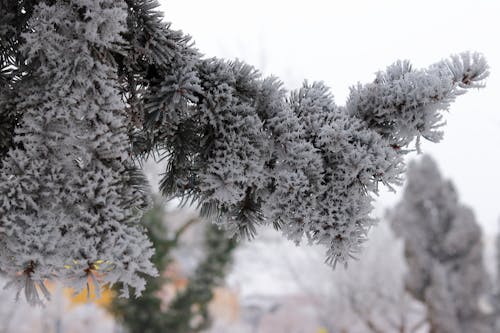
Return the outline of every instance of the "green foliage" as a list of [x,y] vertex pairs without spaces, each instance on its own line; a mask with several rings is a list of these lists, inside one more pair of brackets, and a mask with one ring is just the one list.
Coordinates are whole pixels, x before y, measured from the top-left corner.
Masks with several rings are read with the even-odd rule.
[[210,326],[210,317],[208,311],[208,306],[213,297],[213,287],[222,284],[226,269],[231,260],[231,254],[236,246],[236,242],[232,239],[225,238],[215,225],[207,225],[205,232],[205,250],[207,254],[205,259],[201,262],[195,271],[194,275],[189,282],[187,288],[175,297],[164,317],[166,332],[175,332],[179,333],[198,332]]
[[[199,264],[185,289],[178,293],[166,309],[157,294],[168,280],[164,276],[154,277],[146,277],[147,286],[140,298],[132,298],[128,299],[118,298],[114,299],[109,309],[130,333],[151,333],[170,332],[181,333],[198,332],[210,325],[210,317],[208,311],[208,306],[213,297],[213,288],[222,283],[227,269],[231,260],[232,252],[236,245],[235,241],[227,238],[213,224],[205,225],[204,236],[204,247],[206,256]],[[152,261],[160,272],[164,272],[173,259],[170,252],[180,245],[179,239],[182,233],[193,224],[193,220],[189,221],[176,232],[174,237],[167,239],[167,227],[163,205],[157,202],[154,206],[144,217],[144,224],[155,249]]]
[[[146,277],[147,286],[140,298],[127,299],[119,298],[114,298],[110,311],[113,313],[129,328],[131,332],[159,332],[163,314],[160,312],[161,300],[155,295],[166,281],[161,274],[157,277]],[[145,226],[156,253],[152,256],[151,260],[159,272],[163,272],[170,261],[171,263],[170,251],[174,244],[173,242],[166,239],[166,229],[164,223],[164,213],[162,205],[156,203],[152,209],[142,218]]]

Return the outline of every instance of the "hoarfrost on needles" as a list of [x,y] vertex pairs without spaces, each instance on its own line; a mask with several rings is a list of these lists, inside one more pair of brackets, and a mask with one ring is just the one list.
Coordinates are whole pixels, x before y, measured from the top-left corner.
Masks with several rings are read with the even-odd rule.
[[[374,221],[370,216],[373,198],[382,184],[391,188],[400,184],[404,165],[403,159],[415,137],[438,142],[441,137],[442,113],[466,89],[481,87],[488,74],[486,62],[480,54],[464,53],[439,62],[426,69],[413,69],[408,61],[399,61],[377,74],[374,82],[353,86],[345,106],[337,105],[329,89],[322,82],[306,83],[298,91],[287,92],[276,77],[265,78],[253,67],[242,62],[203,57],[194,47],[188,36],[164,23],[156,0],[69,0],[36,4],[32,11],[20,11],[18,3],[9,5],[0,45],[0,120],[0,267],[19,287],[30,281],[30,292],[46,279],[62,279],[77,289],[84,288],[89,281],[124,284],[123,294],[128,295],[128,286],[134,287],[137,295],[145,287],[139,273],[156,274],[149,260],[152,253],[150,243],[138,224],[148,198],[142,177],[130,160],[154,154],[167,158],[167,166],[160,187],[165,196],[197,203],[205,216],[213,219],[231,234],[249,238],[254,237],[258,225],[272,225],[298,244],[304,239],[327,247],[326,262],[346,264],[357,253]],[[16,19],[20,12],[31,20]],[[27,297],[38,304],[38,295]]]
[[84,289],[88,283],[105,284],[123,283],[123,293],[128,296],[128,286],[133,287],[138,295],[144,287],[144,280],[138,273],[157,274],[149,259],[153,253],[149,241],[137,223],[141,217],[140,210],[146,207],[148,199],[146,190],[136,183],[134,167],[129,157],[128,139],[125,129],[126,120],[119,90],[115,87],[116,71],[107,59],[109,50],[115,49],[121,41],[120,34],[124,29],[126,10],[123,2],[74,0],[50,6],[39,3],[30,22],[33,29],[23,35],[26,41],[24,48],[28,61],[39,61],[38,69],[22,82],[16,101],[17,107],[25,110],[22,120],[15,133],[15,142],[18,147],[10,150],[3,162],[0,172],[0,208],[1,224],[5,231],[1,238],[0,267],[12,279],[11,283],[20,289],[24,287],[27,299],[33,303],[42,303],[37,290],[48,296],[43,281],[56,278],[78,291]]

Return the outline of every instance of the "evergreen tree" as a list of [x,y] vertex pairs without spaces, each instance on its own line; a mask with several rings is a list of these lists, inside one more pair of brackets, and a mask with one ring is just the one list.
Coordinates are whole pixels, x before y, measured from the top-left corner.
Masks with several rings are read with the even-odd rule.
[[[84,173],[90,162],[91,152],[99,150],[99,158],[106,159],[108,173],[100,178],[85,178],[91,188],[101,182],[119,187],[118,201],[136,203],[129,205],[115,204],[128,222],[135,204],[140,206],[135,177],[129,177],[126,149],[131,142],[133,158],[141,158],[153,154],[167,158],[168,164],[161,186],[164,195],[198,203],[203,214],[239,237],[253,238],[258,224],[271,224],[297,243],[305,237],[311,242],[326,246],[328,263],[344,263],[357,251],[373,221],[369,216],[372,201],[380,183],[388,186],[399,185],[404,165],[403,158],[415,137],[439,142],[442,112],[461,94],[471,88],[481,87],[488,74],[487,64],[481,55],[467,52],[439,62],[426,69],[416,70],[406,61],[396,63],[377,75],[372,83],[353,87],[345,107],[336,105],[328,88],[322,83],[305,84],[300,90],[288,93],[277,78],[265,78],[254,68],[244,63],[202,58],[187,36],[163,22],[156,0],[30,0],[11,2],[2,0],[0,10],[1,69],[0,108],[0,157],[5,165],[0,170],[3,186],[10,189],[22,186],[20,178],[12,178],[15,163],[23,163],[28,154],[46,154],[30,146],[37,144],[31,135],[25,135],[29,123],[37,137],[48,137],[59,149],[30,181],[33,186],[46,186],[50,174],[61,178],[59,190],[46,190],[53,195],[58,191],[68,191],[79,208],[79,200],[86,201],[84,194],[72,187],[82,185],[73,180],[73,172]],[[28,202],[24,196],[17,201],[2,190],[0,197],[2,237],[10,248],[37,245],[12,227],[21,224],[20,230],[33,227],[35,219],[24,207]],[[57,231],[69,212],[47,207],[45,233],[54,230],[57,241],[62,243],[71,233]],[[77,233],[82,241],[68,243],[68,249],[77,254],[82,243],[100,253],[101,231],[92,224],[87,233]],[[31,272],[31,258],[19,258],[19,252],[5,252],[4,258],[15,258],[20,263],[9,268],[7,260],[1,263],[2,270]],[[61,263],[68,258],[80,261],[82,255],[65,256],[59,251],[42,250],[36,258]],[[133,254],[147,259],[148,242],[141,235],[133,240]],[[127,265],[128,269],[152,271],[148,264],[141,260],[139,267]],[[21,211],[26,213],[23,222],[9,219]],[[74,225],[86,224],[85,218],[76,214]],[[49,127],[35,122],[37,118],[52,120]],[[105,211],[102,202],[92,204],[87,207]],[[34,196],[31,202],[39,207],[44,199]],[[57,272],[51,263],[44,278]],[[89,107],[89,115],[82,118],[81,109]],[[44,109],[53,110],[56,123]],[[113,256],[126,249],[114,247]],[[69,105],[64,116],[60,105]],[[107,274],[111,282],[121,278]],[[91,260],[109,260],[100,255]],[[39,155],[33,163],[42,163]],[[133,284],[141,290],[140,281]],[[104,224],[112,224],[111,217]]]
[[[109,310],[132,332],[160,332],[161,324],[163,320],[163,315],[160,310],[162,301],[157,294],[166,280],[160,275],[156,277],[146,277],[146,287],[140,298],[132,299],[122,299],[114,298]],[[156,203],[143,217],[143,223],[147,230],[147,233],[153,245],[155,252],[151,259],[153,264],[161,274],[172,260],[170,252],[175,243],[167,239],[167,233],[164,220],[165,214],[162,204]]]
[[[236,245],[235,241],[226,237],[215,225],[211,224],[205,227],[204,234],[204,248],[205,256],[198,265],[188,283],[186,289],[179,291],[165,309],[159,293],[168,279],[164,277],[146,277],[147,285],[141,297],[133,299],[114,298],[110,310],[130,333],[155,333],[166,332],[187,333],[198,332],[209,327],[211,320],[208,310],[208,306],[213,297],[213,288],[222,283]],[[165,221],[166,216],[162,205],[158,203],[144,217],[144,223],[155,250],[152,261],[159,271],[163,272],[172,261],[171,253],[179,244],[182,233],[188,228],[192,221],[189,221],[176,232],[172,238],[167,238],[167,231]]]
[[452,183],[442,178],[435,162],[425,155],[419,163],[411,163],[408,172],[408,180],[402,200],[390,215],[394,230],[405,241],[405,254],[409,269],[406,281],[406,288],[415,298],[423,302],[427,307],[431,333],[465,333],[472,332],[483,333],[494,332],[491,315],[492,310],[488,304],[491,291],[491,285],[483,263],[483,248],[480,228],[471,209],[459,203],[457,194]]

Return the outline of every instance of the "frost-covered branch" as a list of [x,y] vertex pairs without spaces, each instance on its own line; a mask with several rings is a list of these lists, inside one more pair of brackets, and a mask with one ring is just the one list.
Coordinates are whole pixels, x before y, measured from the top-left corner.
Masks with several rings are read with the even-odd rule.
[[147,123],[146,128],[154,133],[151,141],[159,140],[157,146],[164,150],[169,162],[161,187],[165,195],[196,201],[205,215],[215,217],[220,225],[238,235],[250,238],[254,236],[257,224],[272,224],[294,241],[299,242],[305,237],[328,248],[327,261],[334,265],[338,262],[346,263],[349,257],[356,254],[373,222],[369,215],[372,209],[371,202],[381,184],[391,187],[401,183],[400,175],[404,169],[403,156],[411,142],[420,136],[435,141],[441,138],[437,128],[442,125],[442,111],[447,110],[451,102],[466,89],[480,86],[488,73],[484,59],[478,54],[465,53],[422,70],[413,70],[407,62],[399,62],[378,74],[374,83],[353,88],[346,107],[336,105],[327,87],[321,82],[306,84],[299,90],[288,93],[277,78],[263,78],[259,72],[247,64],[213,59],[200,60],[195,66],[196,78],[191,75],[190,85],[164,96],[170,104],[150,104],[151,108],[162,114],[159,121]]
[[435,64],[426,69],[420,70],[414,70],[408,61],[399,61],[388,67],[386,71],[378,73],[374,82],[366,85],[359,84],[352,88],[347,104],[348,111],[365,122],[368,127],[376,131],[386,139],[397,149],[408,146],[415,138],[421,136],[428,140],[436,142],[442,138],[442,132],[436,130],[444,124],[441,111],[447,110],[456,97],[466,92],[467,89],[483,87],[485,79],[489,73],[485,59],[478,53],[463,53]]
[[176,197],[199,205],[203,214],[213,218],[227,230],[242,237],[253,238],[258,224],[271,224],[297,243],[304,239],[327,246],[327,262],[334,265],[338,262],[345,263],[358,252],[373,221],[369,215],[372,209],[371,203],[381,184],[392,187],[401,183],[400,175],[404,169],[403,157],[412,141],[421,137],[438,142],[441,136],[442,114],[456,97],[470,88],[481,87],[488,74],[487,64],[479,53],[463,53],[421,70],[414,70],[408,61],[398,62],[379,73],[373,83],[353,87],[345,107],[336,105],[328,88],[322,82],[306,83],[297,91],[287,92],[277,77],[265,78],[254,68],[239,61],[230,62],[218,59],[203,59],[190,43],[190,38],[160,21],[155,0],[129,1],[129,26],[134,33],[128,37],[135,51],[127,56],[132,65],[122,66],[133,80],[124,85],[127,94],[139,85],[143,90],[134,96],[135,103],[143,108],[137,117],[140,125],[131,131],[136,154],[162,154],[169,162],[160,188],[167,197]]
[[322,82],[306,83],[297,91],[287,92],[277,78],[265,78],[254,68],[242,62],[203,58],[186,35],[163,22],[156,0],[30,0],[11,2],[2,0],[0,10],[0,75],[0,190],[0,269],[9,273],[19,286],[30,280],[34,291],[46,278],[65,277],[80,289],[90,277],[112,283],[122,281],[141,290],[144,286],[138,272],[155,273],[148,259],[151,255],[149,242],[137,224],[147,199],[142,180],[132,161],[148,155],[160,155],[169,161],[160,187],[165,195],[198,204],[203,214],[212,218],[221,226],[240,237],[253,238],[258,224],[268,224],[282,230],[285,236],[298,243],[305,239],[327,247],[326,261],[331,264],[345,263],[357,253],[374,221],[370,216],[373,198],[381,184],[391,187],[401,183],[400,176],[404,168],[403,157],[412,141],[420,136],[435,141],[439,141],[442,113],[456,97],[468,89],[482,86],[488,72],[484,57],[474,53],[464,53],[421,70],[413,70],[408,62],[398,62],[379,74],[373,83],[353,87],[346,106],[336,105],[329,90]]
[[126,10],[122,3],[109,0],[72,0],[59,2],[55,5],[40,4],[36,8],[30,21],[31,31],[22,34],[24,44],[21,50],[34,70],[18,83],[14,102],[16,109],[23,110],[22,120],[16,129],[14,139],[15,147],[9,150],[0,169],[0,226],[3,231],[0,235],[0,266],[10,279],[9,284],[24,290],[27,299],[34,304],[42,303],[39,293],[48,298],[48,292],[44,285],[46,280],[57,279],[79,291],[90,284],[123,284],[122,294],[128,295],[128,286],[134,287],[137,296],[144,287],[144,279],[139,274],[157,274],[149,259],[153,253],[149,240],[138,225],[141,215],[149,200],[144,179],[131,162],[126,127],[125,105],[116,86],[117,74],[109,55],[110,51],[118,48],[123,41],[119,35],[125,29]]

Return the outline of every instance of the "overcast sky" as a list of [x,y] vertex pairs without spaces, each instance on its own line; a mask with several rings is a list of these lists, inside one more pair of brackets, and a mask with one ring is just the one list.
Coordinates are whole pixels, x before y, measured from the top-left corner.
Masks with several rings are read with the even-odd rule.
[[[469,50],[482,52],[489,61],[491,74],[485,89],[470,92],[454,103],[446,117],[445,138],[440,144],[423,144],[423,150],[436,158],[444,174],[453,179],[463,202],[473,207],[480,223],[490,232],[497,230],[497,222],[500,215],[500,112],[497,101],[500,94],[500,48],[498,39],[500,34],[500,0],[455,1],[449,0],[432,1],[372,0],[328,1],[310,0],[306,1],[262,0],[245,1],[225,0],[161,0],[167,21],[173,22],[173,27],[193,36],[199,50],[208,57],[239,58],[257,67],[265,73],[279,76],[289,89],[298,88],[304,79],[311,81],[322,80],[330,86],[338,104],[344,104],[350,86],[358,82],[372,82],[375,73],[398,59],[409,59],[415,67],[425,67],[451,54]],[[378,213],[397,202],[398,195],[383,193],[376,203]]]

